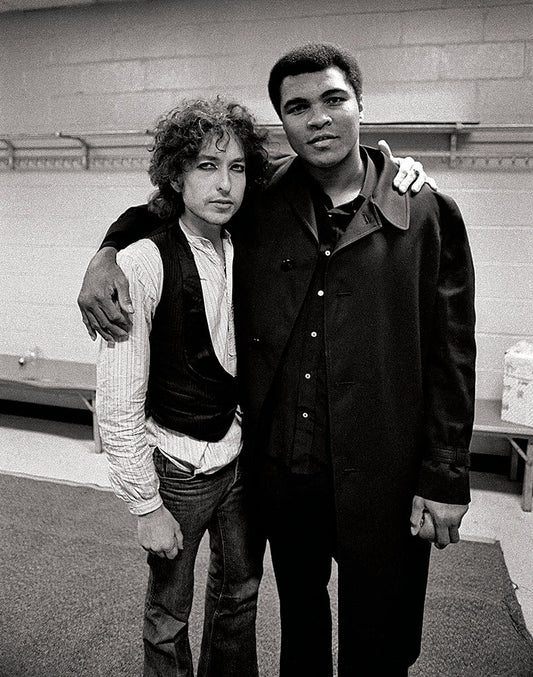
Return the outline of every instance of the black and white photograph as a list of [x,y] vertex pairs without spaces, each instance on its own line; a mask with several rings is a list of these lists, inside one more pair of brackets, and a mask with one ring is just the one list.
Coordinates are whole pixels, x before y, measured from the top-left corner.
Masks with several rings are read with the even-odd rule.
[[533,0],[84,0],[0,0],[0,677],[533,677]]

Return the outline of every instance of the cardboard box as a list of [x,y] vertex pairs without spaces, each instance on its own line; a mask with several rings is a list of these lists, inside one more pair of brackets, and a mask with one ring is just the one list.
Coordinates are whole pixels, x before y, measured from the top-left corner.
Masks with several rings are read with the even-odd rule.
[[533,427],[533,343],[523,340],[509,348],[505,353],[504,364],[502,408],[501,420]]

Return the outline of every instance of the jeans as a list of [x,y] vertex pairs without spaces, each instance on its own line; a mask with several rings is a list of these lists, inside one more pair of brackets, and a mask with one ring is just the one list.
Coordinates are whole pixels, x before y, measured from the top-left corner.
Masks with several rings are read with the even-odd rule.
[[258,589],[262,572],[262,551],[260,543],[256,544],[246,500],[241,468],[237,460],[212,475],[192,476],[169,461],[156,449],[154,453],[154,463],[160,479],[160,494],[166,507],[180,524],[184,539],[184,548],[173,561],[148,554],[150,570],[145,607],[144,632],[144,677],[192,677],[194,673],[188,634],[188,621],[192,604],[195,560],[201,540],[207,529],[210,540],[210,560],[207,579],[203,633],[197,677],[254,677],[258,676],[255,629]]

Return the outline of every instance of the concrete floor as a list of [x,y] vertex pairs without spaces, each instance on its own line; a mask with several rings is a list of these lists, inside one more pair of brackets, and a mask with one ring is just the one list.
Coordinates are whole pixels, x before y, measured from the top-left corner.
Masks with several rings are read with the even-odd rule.
[[[110,491],[104,454],[95,454],[90,427],[85,425],[44,420],[13,415],[0,414],[0,472],[54,481],[88,485]],[[533,633],[533,513],[526,513],[521,510],[520,503],[521,486],[519,482],[512,482],[500,474],[472,472],[472,502],[461,529],[461,536],[467,540],[500,540],[511,579],[516,586],[516,591],[529,631]]]

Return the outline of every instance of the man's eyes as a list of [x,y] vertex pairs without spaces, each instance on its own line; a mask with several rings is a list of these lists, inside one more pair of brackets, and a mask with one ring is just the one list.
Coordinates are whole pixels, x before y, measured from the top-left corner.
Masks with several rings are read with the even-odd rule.
[[[211,162],[202,162],[197,165],[198,170],[209,171],[214,171],[218,169],[218,167],[215,163]],[[238,173],[245,173],[245,163],[235,163],[230,166],[231,171]]]
[[331,105],[339,105],[343,103],[346,99],[340,96],[332,96],[327,99],[326,102]]
[[[309,108],[309,104],[301,102],[287,107],[286,112],[289,114],[293,114],[297,115],[304,112]],[[324,99],[324,103],[329,106],[339,106],[343,104],[346,100],[346,98],[342,96],[331,96],[326,99]]]
[[304,111],[308,108],[307,104],[303,102],[299,103],[297,103],[287,106],[286,111],[289,114],[298,114]]

